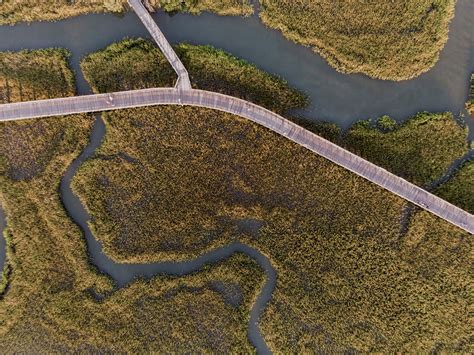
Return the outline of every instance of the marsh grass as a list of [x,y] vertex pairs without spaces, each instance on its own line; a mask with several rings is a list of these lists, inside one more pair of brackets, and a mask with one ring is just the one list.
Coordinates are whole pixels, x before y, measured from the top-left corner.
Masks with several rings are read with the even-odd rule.
[[20,101],[25,101],[58,97],[72,96],[75,92],[75,84],[74,77],[68,66],[68,60],[70,53],[64,49],[45,49],[41,50],[16,52],[0,52],[0,103],[6,103]]
[[[87,115],[75,115],[0,124],[0,201],[7,217],[7,266],[0,284],[3,294],[0,299],[0,349],[2,353],[25,352],[139,352],[176,351],[219,352],[254,351],[247,338],[249,311],[264,282],[264,274],[256,262],[241,254],[236,254],[216,265],[204,267],[200,272],[180,278],[157,277],[147,281],[137,280],[123,289],[113,292],[114,284],[109,278],[98,273],[88,259],[85,240],[80,230],[68,217],[60,201],[59,190],[60,181],[66,169],[86,145],[91,129],[92,117]],[[24,69],[34,56],[33,52],[15,55],[20,67]],[[50,88],[56,92],[68,92],[68,85]],[[50,67],[57,63],[52,55]]]
[[308,105],[308,98],[301,92],[289,86],[287,82],[281,78],[263,71],[255,66],[224,51],[210,46],[195,46],[187,44],[176,45],[176,52],[188,70],[193,87],[226,94],[232,96],[238,97],[257,104],[278,113],[282,114],[290,110],[303,108]]
[[[12,267],[6,259],[4,265],[1,275],[0,282],[0,297],[2,297],[6,291],[8,287],[9,283],[9,279],[11,275]],[[2,237],[4,238],[6,245],[6,253],[12,253],[11,240],[10,236],[7,230],[5,229],[2,233]]]
[[194,14],[199,14],[204,11],[208,11],[216,13],[220,15],[245,16],[250,16],[253,12],[253,8],[251,0],[183,0],[148,0],[151,5],[156,9],[161,8],[168,12],[188,12]]
[[472,74],[471,75],[470,88],[468,102],[466,103],[466,107],[470,115],[474,115],[474,73]]
[[[280,137],[253,124],[225,114],[202,109],[161,107],[152,109],[126,110],[106,115],[108,137],[97,156],[82,167],[74,180],[74,188],[94,217],[92,225],[98,238],[104,241],[108,255],[122,261],[146,261],[188,257],[238,238],[268,255],[278,271],[277,288],[260,324],[266,340],[274,351],[310,350],[337,351],[383,351],[401,349],[429,350],[440,340],[446,345],[443,349],[469,349],[460,342],[466,333],[466,294],[458,291],[468,276],[466,259],[471,250],[467,234],[429,215],[441,227],[430,232],[430,237],[423,237],[424,229],[410,232],[420,234],[424,242],[415,250],[405,245],[405,239],[400,240],[399,223],[404,201]],[[427,278],[426,264],[409,262],[412,253],[427,253],[434,245],[443,246],[442,239],[461,238],[459,250],[447,249],[442,257],[431,261],[437,268],[435,278]],[[247,219],[262,220],[265,224],[256,235],[237,236],[235,221]],[[453,334],[447,324],[459,330]],[[446,261],[456,258],[453,266]],[[447,279],[450,286],[443,289]]]
[[[195,46],[187,44],[181,44],[174,47],[189,73],[193,87],[227,94],[248,100],[277,112],[282,113],[287,110],[305,107],[308,103],[307,97],[300,92],[288,86],[287,82],[280,78],[262,71],[249,63],[226,52],[209,46]],[[108,92],[155,87],[172,87],[177,77],[157,46],[148,40],[138,39],[126,39],[87,56],[81,62],[81,67],[87,80],[90,84],[95,93]]]
[[280,30],[287,38],[312,48],[323,56],[331,66],[344,73],[363,73],[376,78],[392,80],[401,80],[413,78],[430,69],[436,62],[448,36],[448,25],[454,14],[455,0],[422,0],[392,1],[388,0],[370,1],[355,0],[351,1],[313,0],[298,1],[290,0],[263,0],[261,4],[260,18],[267,26]]
[[450,113],[430,113],[424,112],[416,115],[401,124],[397,124],[386,115],[375,122],[367,121],[361,121],[353,126],[343,138],[343,144],[356,153],[376,164],[386,168],[395,174],[421,186],[427,186],[433,181],[441,177],[455,160],[461,158],[468,150],[468,128],[459,124]]
[[[107,253],[117,260],[151,261],[193,255],[236,239],[253,246],[269,257],[278,272],[277,287],[260,323],[264,338],[274,352],[433,351],[470,351],[468,305],[471,298],[465,287],[472,279],[469,267],[472,244],[468,234],[427,213],[417,211],[406,235],[400,234],[400,222],[405,204],[403,200],[279,136],[246,120],[219,112],[200,108],[163,106],[106,113],[107,134],[105,141],[95,156],[81,167],[73,181],[73,187],[94,218],[91,224],[98,238],[105,243]],[[466,147],[465,131],[457,126],[450,115],[424,115],[399,127],[386,117],[379,124],[379,128],[357,127],[349,134],[350,146],[394,169],[400,168],[403,159],[413,177],[423,183],[441,172],[450,160]],[[238,235],[238,222],[243,220],[264,221],[257,233]],[[337,126],[306,124],[338,142],[342,139]],[[220,62],[204,60],[203,71],[212,73]],[[409,156],[409,146],[395,151],[393,147],[417,144],[413,154],[421,154],[421,159]],[[383,161],[372,140],[390,152]],[[240,90],[244,91],[248,79],[243,76]],[[432,147],[434,141],[441,146],[439,150]],[[194,85],[200,86],[194,75]]]
[[98,93],[140,89],[153,87],[157,83],[164,87],[170,87],[174,85],[176,78],[174,71],[160,51],[151,41],[130,39],[126,39],[120,42],[112,44],[105,49],[88,55],[81,62],[81,68],[94,93]]
[[474,215],[474,161],[471,160],[462,165],[453,177],[445,184],[444,184],[435,192],[443,198],[459,206]]
[[[0,8],[0,25],[13,24],[20,22],[47,21],[53,21],[85,14],[90,13],[101,13],[105,12],[122,13],[128,9],[128,5],[126,0],[76,0],[72,1],[42,0],[2,0]],[[157,10],[162,9],[168,12],[187,12],[198,14],[204,11],[210,11],[222,15],[248,16],[254,12],[248,0],[151,0],[146,1]]]

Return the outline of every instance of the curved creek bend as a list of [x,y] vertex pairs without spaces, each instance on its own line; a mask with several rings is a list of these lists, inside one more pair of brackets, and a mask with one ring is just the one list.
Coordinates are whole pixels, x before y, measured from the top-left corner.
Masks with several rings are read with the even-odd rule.
[[[224,17],[207,13],[197,16],[186,14],[168,15],[162,12],[153,15],[168,40],[172,43],[187,42],[193,44],[208,44],[225,50],[254,64],[265,71],[281,76],[292,86],[306,93],[311,101],[311,106],[300,113],[310,119],[332,121],[346,129],[356,121],[367,118],[375,118],[387,114],[400,121],[420,111],[450,111],[456,114],[465,113],[464,106],[468,96],[470,73],[474,71],[474,2],[470,0],[457,0],[456,14],[450,25],[449,39],[435,67],[415,79],[399,82],[376,80],[360,74],[341,74],[328,65],[320,56],[310,49],[287,40],[277,31],[265,27],[256,15],[247,18],[235,17]],[[91,91],[81,74],[79,65],[80,59],[89,54],[125,37],[151,37],[134,12],[129,12],[120,17],[110,14],[91,14],[56,22],[39,22],[9,26],[0,26],[0,51],[56,47],[68,48],[72,52],[71,65],[76,72],[79,95]],[[474,120],[466,120],[473,129]]]
[[[224,260],[239,252],[244,254],[256,261],[266,275],[266,280],[257,298],[250,311],[250,317],[248,325],[248,337],[251,344],[255,346],[259,354],[269,354],[270,352],[260,332],[258,324],[260,316],[271,298],[276,285],[277,274],[269,259],[257,250],[239,242],[232,242],[226,246],[215,249],[189,261],[175,262],[164,262],[141,264],[123,264],[115,262],[103,253],[102,245],[93,235],[88,225],[90,217],[81,202],[74,194],[71,188],[71,181],[75,175],[78,168],[95,153],[96,149],[100,146],[106,132],[105,125],[101,117],[97,116],[93,126],[88,144],[77,159],[72,162],[61,179],[59,191],[62,203],[69,216],[82,230],[86,240],[89,260],[99,271],[111,277],[115,282],[115,290],[122,288],[137,279],[149,279],[158,275],[181,276],[197,272],[206,264],[214,264]],[[5,252],[6,247],[3,235],[0,239],[0,265],[2,269],[6,259]],[[4,230],[6,226],[6,221],[0,208],[0,230]]]
[[66,210],[71,218],[82,230],[86,239],[88,252],[91,263],[96,266],[98,270],[112,277],[116,284],[117,289],[124,287],[135,279],[148,279],[158,275],[164,275],[181,276],[199,271],[206,264],[212,264],[226,259],[237,252],[243,253],[256,261],[266,274],[266,281],[251,309],[248,327],[248,336],[250,341],[262,355],[270,352],[259,330],[258,321],[260,316],[271,297],[276,284],[277,273],[268,259],[257,250],[239,242],[234,242],[226,246],[218,248],[190,261],[176,262],[163,262],[143,264],[126,264],[116,263],[103,253],[101,243],[94,237],[88,225],[90,217],[80,201],[74,194],[71,188],[71,181],[80,165],[94,154],[96,150],[100,145],[106,132],[105,125],[101,117],[97,115],[91,134],[89,143],[81,154],[68,168],[61,181],[60,187],[61,199]]
[[[394,82],[371,79],[361,74],[341,74],[334,70],[318,55],[310,49],[288,41],[277,31],[266,28],[255,15],[249,18],[223,17],[207,13],[197,16],[186,14],[168,15],[162,12],[153,15],[166,37],[173,43],[186,42],[194,44],[209,44],[227,51],[287,80],[290,85],[306,93],[311,101],[311,106],[297,113],[309,119],[333,122],[346,129],[359,119],[374,118],[387,114],[401,122],[419,111],[450,111],[459,116],[466,115],[464,105],[468,95],[470,73],[474,71],[474,2],[469,0],[457,0],[456,15],[450,25],[449,39],[435,67],[419,77],[408,81]],[[148,264],[119,264],[114,262],[103,253],[101,244],[94,238],[87,224],[89,216],[79,200],[71,191],[70,182],[78,167],[95,152],[100,145],[105,132],[105,125],[99,116],[94,125],[89,144],[78,158],[70,166],[61,181],[61,197],[68,214],[82,229],[86,237],[90,260],[99,270],[111,276],[119,289],[137,278],[150,278],[158,274],[183,275],[198,271],[205,263],[214,263],[227,258],[236,252],[242,252],[255,260],[266,273],[267,280],[252,309],[248,332],[249,339],[261,354],[269,352],[258,328],[258,319],[270,298],[276,283],[276,272],[267,258],[255,249],[237,242],[210,252],[188,262],[171,262]],[[90,94],[90,89],[81,72],[79,64],[82,57],[126,37],[150,37],[135,14],[129,12],[121,17],[109,14],[92,14],[52,23],[40,22],[10,26],[0,26],[0,51],[57,47],[68,48],[72,53],[70,64],[76,74],[78,94]],[[0,235],[0,269],[3,269],[5,258],[5,239]],[[474,119],[467,117],[466,122],[470,129],[469,140],[474,139]],[[5,229],[5,220],[0,208],[0,229]]]

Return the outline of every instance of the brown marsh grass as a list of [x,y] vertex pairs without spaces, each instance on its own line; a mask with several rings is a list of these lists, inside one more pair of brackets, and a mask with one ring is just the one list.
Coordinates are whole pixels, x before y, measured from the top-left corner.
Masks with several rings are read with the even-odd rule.
[[[111,112],[106,115],[107,133],[104,143],[96,155],[81,168],[73,182],[74,189],[95,218],[92,226],[112,257],[121,260],[147,261],[187,257],[237,238],[258,249],[270,258],[278,273],[277,287],[260,323],[264,337],[272,350],[277,352],[312,351],[338,352],[369,351],[472,351],[472,344],[468,341],[470,325],[468,309],[471,297],[466,287],[473,280],[469,268],[473,245],[468,234],[425,212],[415,212],[406,234],[399,228],[405,201],[269,131],[245,120],[215,111],[186,107],[155,107]],[[351,131],[351,146],[382,162],[383,151],[377,152],[372,140],[391,152],[385,158],[410,165],[411,178],[423,182],[439,174],[452,158],[466,148],[465,131],[454,124],[451,115],[422,115],[399,127],[385,117],[379,121],[380,129],[393,131],[383,133],[363,125]],[[263,221],[263,226],[255,233],[239,234],[239,223],[246,220]],[[316,128],[335,138],[337,128],[326,125]],[[410,149],[388,149],[416,144],[412,154],[421,154],[421,159],[410,156]],[[435,138],[438,144],[454,146],[431,150]],[[398,169],[403,165],[385,161],[383,165]],[[204,72],[213,72],[214,60]]]
[[[0,25],[13,24],[20,22],[47,21],[55,21],[89,13],[101,13],[105,12],[122,13],[128,9],[128,5],[126,0],[75,0],[71,1],[61,0],[2,0],[0,8]],[[210,11],[222,15],[248,16],[254,12],[248,0],[149,0],[147,1],[155,10],[162,9],[169,12],[183,11],[197,14],[203,11]]]
[[[85,115],[0,123],[0,200],[8,221],[6,233],[8,243],[7,266],[1,280],[0,313],[0,349],[2,353],[25,352],[147,352],[167,351],[230,352],[241,351],[250,352],[254,350],[247,340],[247,327],[250,309],[264,282],[264,275],[257,263],[240,253],[212,267],[207,266],[197,273],[180,278],[157,277],[149,281],[135,281],[124,289],[112,293],[113,283],[107,277],[98,273],[91,265],[87,255],[85,240],[80,230],[69,219],[60,201],[59,186],[61,178],[67,168],[83,149],[90,133],[92,117]],[[18,68],[24,68],[34,55],[35,52],[17,55]],[[67,92],[68,86],[62,85],[50,88],[56,92]],[[229,304],[229,297],[237,299],[237,303]],[[37,54],[47,63],[40,50]],[[56,64],[54,55],[49,66]],[[37,91],[37,95],[46,95],[43,91]]]
[[75,89],[75,84],[74,77],[69,68],[67,60],[71,53],[64,49],[43,49],[43,50],[12,52],[0,52],[0,103],[4,103],[70,96],[74,95]]
[[346,1],[336,0],[262,0],[260,17],[267,26],[280,30],[289,39],[312,48],[323,56],[331,66],[344,73],[363,73],[375,78],[393,80],[403,80],[415,77],[428,70],[437,62],[439,54],[448,39],[448,25],[454,14],[455,0],[350,0]]

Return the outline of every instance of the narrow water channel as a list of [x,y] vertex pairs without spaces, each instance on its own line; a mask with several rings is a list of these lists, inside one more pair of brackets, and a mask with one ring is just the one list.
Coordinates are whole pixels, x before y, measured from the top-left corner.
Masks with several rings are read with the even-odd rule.
[[[187,14],[167,15],[161,11],[153,16],[171,43],[188,42],[194,44],[209,44],[227,51],[256,65],[264,70],[281,76],[293,86],[308,94],[313,104],[301,114],[313,120],[328,120],[346,128],[358,120],[388,114],[400,121],[420,111],[450,111],[457,115],[465,112],[464,107],[468,95],[470,74],[474,69],[474,0],[457,0],[456,15],[450,25],[449,39],[441,54],[439,61],[433,69],[417,78],[401,82],[376,80],[360,74],[349,75],[339,73],[331,67],[317,54],[310,49],[294,43],[284,38],[280,32],[265,27],[256,15],[248,18],[219,16],[207,13],[197,16]],[[88,93],[89,89],[79,70],[79,62],[82,57],[126,37],[149,37],[148,33],[135,14],[127,13],[121,17],[110,14],[92,14],[52,23],[47,22],[6,26],[0,26],[0,51],[53,47],[65,47],[72,51],[71,63],[78,76],[78,88],[80,94]],[[474,136],[474,119],[468,119],[471,129],[471,140]]]
[[[332,68],[318,55],[311,50],[287,40],[277,31],[266,28],[256,16],[247,18],[233,17],[222,17],[207,13],[197,16],[182,14],[170,16],[161,12],[153,16],[171,43],[187,42],[194,44],[209,44],[227,51],[287,80],[293,86],[306,93],[311,101],[311,106],[300,113],[309,119],[330,121],[347,128],[358,120],[388,114],[400,122],[419,111],[451,111],[456,115],[465,114],[464,104],[467,99],[470,74],[474,69],[474,0],[457,0],[456,15],[450,26],[450,39],[441,54],[440,60],[433,69],[417,78],[408,81],[394,82],[375,80],[359,74],[352,75],[340,74]],[[267,258],[256,250],[240,243],[234,243],[211,252],[189,262],[144,264],[119,264],[112,261],[103,253],[101,244],[94,238],[87,224],[89,216],[70,188],[70,182],[77,169],[99,146],[105,133],[104,123],[99,117],[95,123],[89,144],[78,159],[69,167],[61,182],[61,196],[65,207],[71,217],[84,231],[91,261],[98,269],[111,276],[116,282],[118,288],[125,286],[136,278],[149,278],[158,274],[183,275],[199,270],[205,263],[214,263],[224,259],[236,252],[242,252],[256,260],[266,273],[267,281],[251,311],[248,333],[250,340],[261,353],[269,352],[259,330],[258,318],[270,298],[276,283],[276,272]],[[125,37],[150,37],[134,13],[127,13],[122,17],[106,14],[91,14],[53,23],[46,22],[11,26],[0,26],[0,51],[57,47],[67,48],[72,52],[71,65],[77,76],[77,86],[79,94],[88,94],[90,90],[80,71],[79,62],[82,57]],[[0,236],[0,268],[5,262],[5,240]],[[470,139],[474,139],[474,118],[466,118],[470,131]],[[0,228],[4,230],[5,222],[0,208]]]
[[264,286],[255,303],[252,307],[248,330],[248,336],[251,343],[255,346],[259,353],[265,354],[269,352],[258,326],[258,321],[260,316],[271,297],[276,284],[276,272],[267,258],[257,250],[241,243],[235,242],[224,247],[218,248],[195,259],[183,262],[168,262],[141,264],[124,264],[116,263],[103,253],[101,243],[93,236],[88,225],[90,217],[80,201],[74,194],[71,188],[71,181],[80,165],[94,154],[95,150],[99,147],[105,134],[105,126],[103,120],[98,116],[94,124],[89,143],[80,156],[71,164],[62,178],[60,187],[61,199],[66,210],[74,222],[81,228],[85,235],[90,262],[102,272],[109,275],[116,283],[116,289],[124,287],[135,279],[148,279],[158,275],[164,275],[181,276],[198,271],[206,264],[212,264],[226,259],[237,252],[243,253],[255,260],[265,272],[267,278]]

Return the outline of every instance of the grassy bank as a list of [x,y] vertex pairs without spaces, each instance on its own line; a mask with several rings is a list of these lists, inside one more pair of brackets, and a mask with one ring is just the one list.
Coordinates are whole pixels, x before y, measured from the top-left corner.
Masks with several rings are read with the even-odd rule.
[[[268,130],[234,116],[205,109],[185,107],[155,107],[106,113],[107,136],[96,156],[81,167],[73,182],[73,187],[94,217],[92,224],[98,238],[104,241],[108,255],[120,260],[151,260],[186,257],[238,239],[255,247],[268,256],[278,272],[277,288],[260,324],[266,341],[275,352],[314,351],[338,352],[349,351],[470,351],[468,307],[470,295],[463,291],[471,278],[468,261],[473,246],[467,234],[429,214],[416,213],[408,234],[401,234],[400,225],[405,202],[393,195]],[[416,143],[424,158],[422,162],[406,155],[406,150],[392,152],[396,161],[406,158],[406,163],[420,165],[420,181],[435,176],[454,154],[450,147],[430,152],[431,139],[419,139],[423,133],[401,134],[409,128],[399,127],[383,139],[373,134],[380,143],[389,138],[391,146]],[[425,122],[437,138],[446,135],[438,144],[455,144],[456,150],[465,145],[465,132],[447,123],[451,116],[435,116]],[[335,138],[337,128],[326,125],[317,128]],[[214,72],[213,66],[223,66],[216,60],[203,65],[204,72]],[[373,150],[363,138],[353,140],[353,147],[359,141],[365,152]],[[409,130],[424,132],[425,127],[415,119]],[[240,91],[245,91],[247,78],[243,77]],[[90,72],[87,79],[93,81],[95,73]],[[255,221],[253,228],[243,226]],[[273,102],[278,102],[280,97],[275,94]],[[232,93],[235,88],[222,88]],[[194,85],[200,85],[194,75]]]
[[153,87],[155,83],[162,83],[162,86],[173,86],[177,78],[175,73],[170,65],[153,42],[142,40],[126,39],[120,42],[116,43],[109,46],[104,50],[93,53],[84,58],[81,62],[81,68],[94,93],[140,89]]
[[[0,285],[0,295],[3,296],[6,291],[9,284],[9,281],[11,274],[12,269],[10,265],[6,259],[3,265],[3,269],[1,274]],[[11,240],[7,230],[3,230],[5,231],[2,231],[2,237],[4,238],[5,242],[5,253],[12,253],[11,244]]]
[[284,35],[294,41],[309,46],[321,54],[337,70],[347,73],[363,73],[376,78],[395,80],[409,79],[427,71],[435,64],[447,39],[449,22],[454,14],[454,0],[448,0],[370,1],[341,1],[335,2],[330,0],[316,1],[266,0],[262,2],[261,19],[267,26],[281,30]]
[[[299,92],[289,87],[285,81],[277,77],[264,72],[254,66],[223,51],[209,46],[194,46],[186,44],[181,44],[175,47],[178,55],[189,72],[191,81],[194,87],[223,93],[243,98],[280,113],[286,110],[305,107],[307,103],[307,98]],[[139,39],[126,39],[88,56],[82,60],[81,67],[87,80],[96,93],[145,88],[173,86],[176,79],[176,75],[158,48],[150,41]]]
[[[112,293],[104,299],[96,300],[93,294],[108,294],[113,286],[111,281],[91,267],[87,256],[85,240],[76,225],[71,222],[63,208],[58,195],[60,180],[66,169],[87,143],[92,121],[91,117],[84,115],[5,123],[0,123],[0,200],[8,221],[8,267],[11,271],[7,276],[8,289],[0,298],[0,349],[1,353],[26,352],[101,352],[212,351],[225,352],[253,350],[247,339],[247,324],[250,308],[264,281],[264,275],[256,263],[244,255],[238,254],[212,267],[206,267],[198,273],[181,278],[158,277],[148,281],[136,281],[124,289]],[[16,61],[28,63],[33,53],[17,55]],[[67,86],[54,86],[52,90],[72,94]],[[53,57],[49,65],[53,69],[56,63]]]
[[73,95],[75,90],[74,77],[68,66],[67,60],[70,54],[67,50],[61,49],[47,49],[43,50],[14,52],[0,52],[0,103],[6,103],[18,101],[24,101],[69,96]]
[[420,186],[427,186],[431,182],[442,176],[453,162],[464,155],[469,149],[467,138],[468,134],[468,127],[461,127],[456,121],[451,113],[434,114],[430,113],[420,113],[401,124],[397,124],[386,115],[375,122],[362,121],[354,125],[343,139],[343,144],[359,155]]
[[423,112],[411,117],[402,123],[397,123],[387,115],[375,120],[363,120],[356,123],[345,133],[336,124],[324,122],[312,122],[302,118],[291,118],[291,120],[311,131],[339,145],[344,146],[358,155],[422,187],[426,187],[447,173],[452,163],[466,154],[469,150],[468,135],[468,128],[458,122],[451,113],[433,113]]
[[[84,0],[66,1],[44,0],[40,1],[32,0],[3,0],[0,9],[0,25],[13,24],[20,22],[47,21],[54,21],[89,13],[100,13],[105,12],[122,13],[128,9],[128,5],[126,0]],[[148,3],[156,10],[162,9],[169,12],[183,11],[197,14],[203,11],[210,11],[222,15],[234,15],[247,16],[251,14],[253,10],[248,0],[186,0],[182,1],[174,0],[148,0]]]
[[474,115],[474,72],[471,76],[470,89],[469,94],[469,98],[467,104],[466,102],[466,107],[470,115]]
[[460,168],[449,182],[439,188],[436,192],[439,195],[443,198],[459,206],[474,215],[474,162],[473,160],[467,162]]

